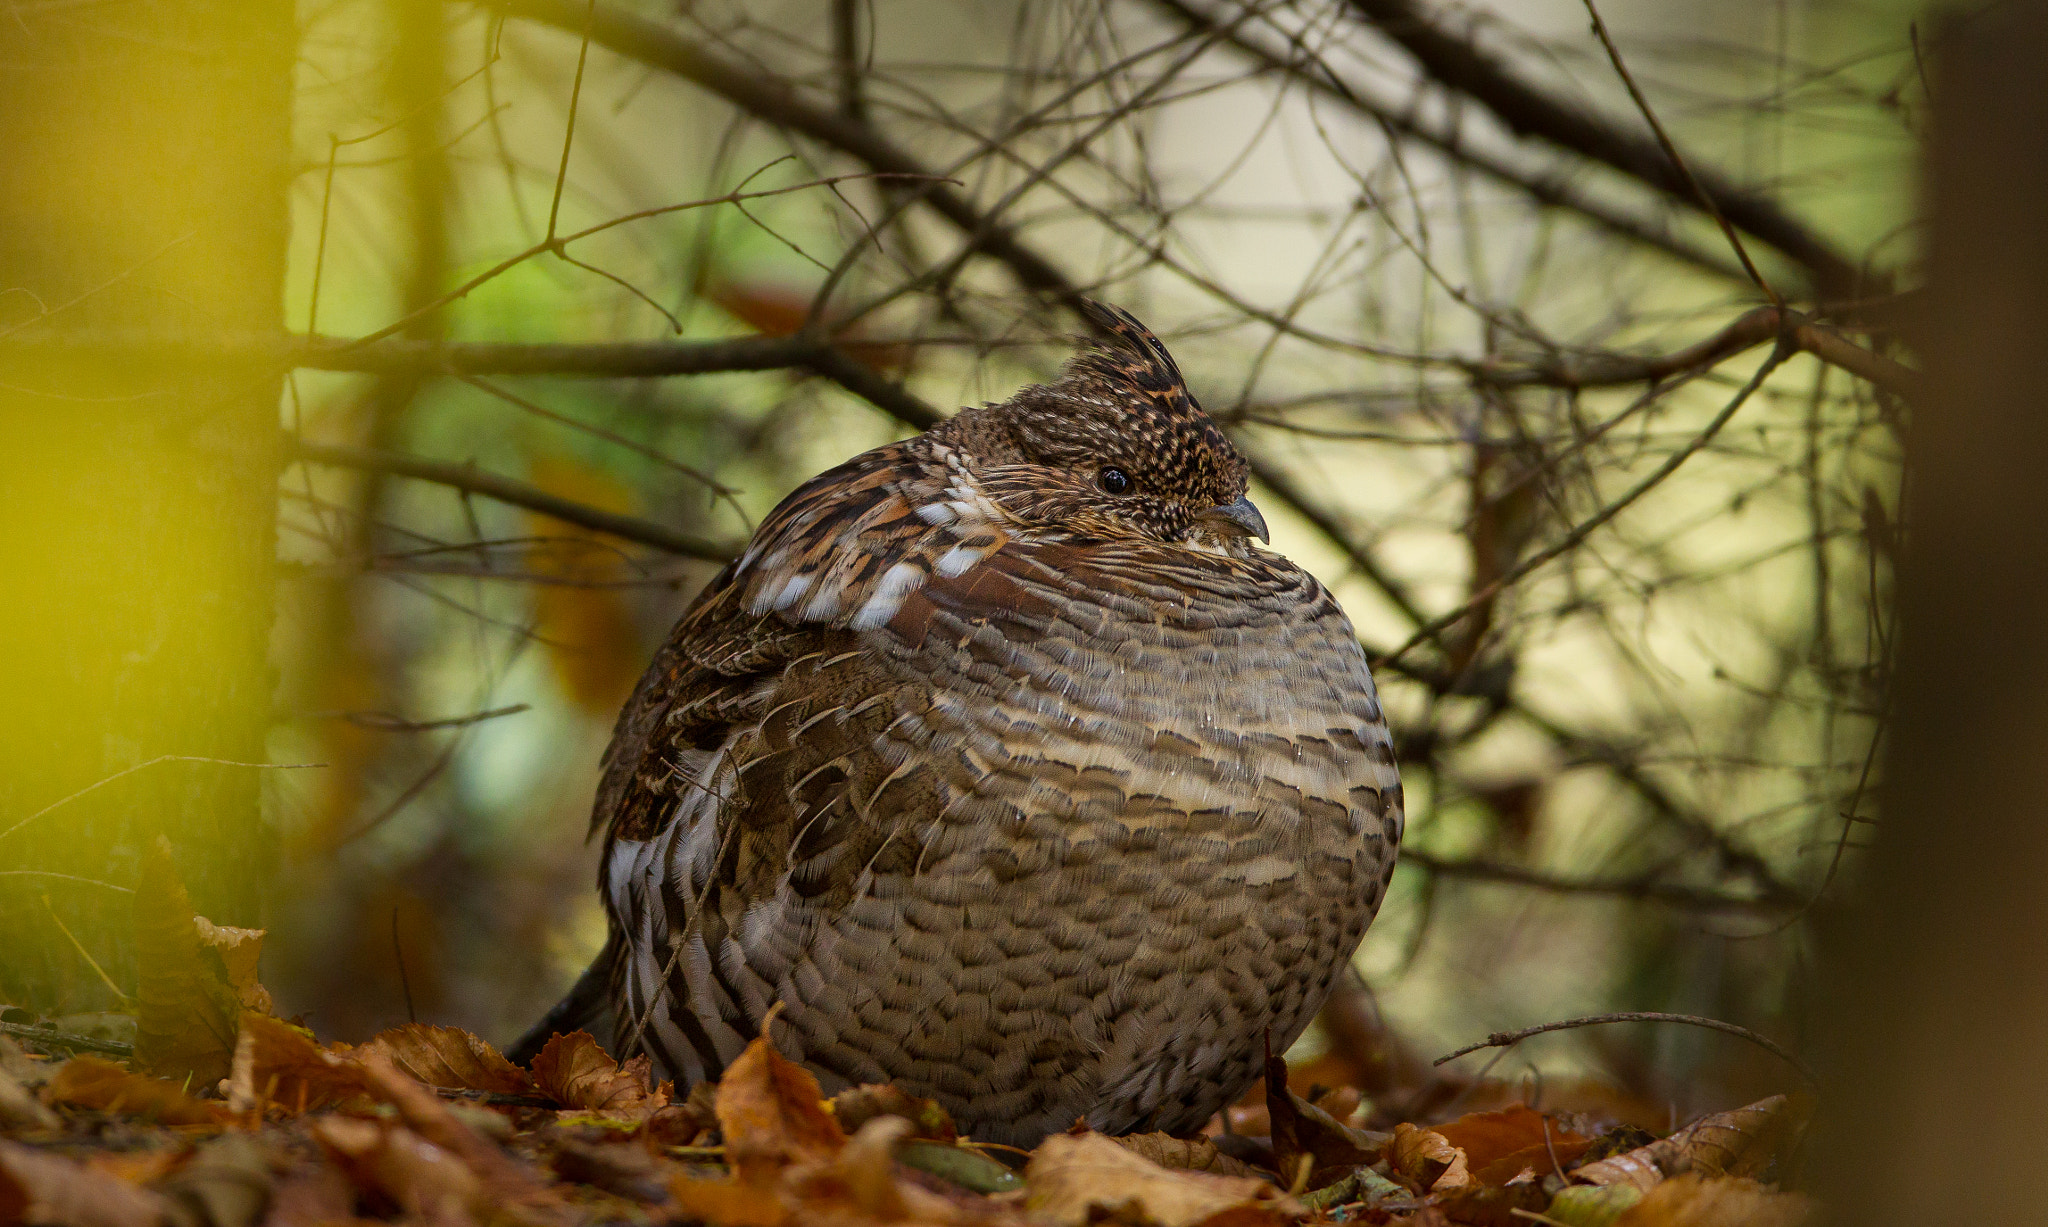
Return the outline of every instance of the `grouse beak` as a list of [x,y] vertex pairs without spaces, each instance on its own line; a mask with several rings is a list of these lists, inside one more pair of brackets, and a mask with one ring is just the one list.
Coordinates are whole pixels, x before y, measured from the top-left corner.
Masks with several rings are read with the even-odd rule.
[[1270,532],[1262,515],[1248,497],[1240,496],[1234,502],[1214,507],[1201,516],[1219,531],[1257,538],[1270,546]]

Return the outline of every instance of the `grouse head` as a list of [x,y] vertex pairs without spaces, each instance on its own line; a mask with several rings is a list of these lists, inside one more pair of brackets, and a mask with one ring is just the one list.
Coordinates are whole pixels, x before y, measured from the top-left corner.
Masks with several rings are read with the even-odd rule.
[[1047,530],[1082,539],[1142,538],[1235,552],[1251,537],[1270,540],[1263,518],[1246,496],[1247,466],[1244,458],[1197,403],[1164,345],[1139,321],[1119,308],[1085,300],[1084,308],[1101,339],[1070,360],[1054,383],[1027,387],[1008,400],[964,413],[939,430],[968,456],[982,493],[1018,528]]

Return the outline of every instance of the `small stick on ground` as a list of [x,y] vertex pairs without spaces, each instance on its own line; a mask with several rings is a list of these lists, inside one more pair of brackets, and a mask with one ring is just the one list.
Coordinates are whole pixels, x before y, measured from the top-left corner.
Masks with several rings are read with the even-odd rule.
[[1484,1040],[1466,1046],[1436,1060],[1431,1064],[1438,1066],[1481,1049],[1510,1046],[1538,1034],[1593,1025],[1626,1022],[1662,1022],[1686,1024],[1721,1031],[1749,1041],[1765,1049],[1791,1066],[1811,1084],[1818,1086],[1819,1079],[1807,1064],[1783,1046],[1747,1028],[1704,1016],[1657,1012],[1621,1012],[1588,1016],[1547,1023],[1515,1031],[1492,1033]]

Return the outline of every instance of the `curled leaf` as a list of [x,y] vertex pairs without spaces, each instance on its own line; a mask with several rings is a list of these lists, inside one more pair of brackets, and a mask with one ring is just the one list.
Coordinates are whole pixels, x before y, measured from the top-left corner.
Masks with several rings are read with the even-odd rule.
[[624,1118],[644,1118],[669,1105],[671,1095],[669,1083],[650,1089],[647,1078],[652,1063],[643,1055],[622,1065],[612,1059],[588,1033],[580,1031],[567,1035],[554,1035],[532,1062],[532,1083],[541,1093],[568,1109],[619,1114]]
[[1422,1191],[1435,1191],[1459,1187],[1472,1182],[1467,1156],[1440,1133],[1405,1123],[1397,1124],[1392,1145],[1394,1170]]
[[1624,1183],[1647,1190],[1669,1177],[1689,1172],[1705,1175],[1754,1176],[1763,1172],[1795,1143],[1803,1124],[1801,1114],[1793,1109],[1784,1096],[1774,1096],[1743,1108],[1709,1115],[1666,1138],[1613,1157],[1583,1166],[1570,1173],[1575,1182],[1602,1185]]

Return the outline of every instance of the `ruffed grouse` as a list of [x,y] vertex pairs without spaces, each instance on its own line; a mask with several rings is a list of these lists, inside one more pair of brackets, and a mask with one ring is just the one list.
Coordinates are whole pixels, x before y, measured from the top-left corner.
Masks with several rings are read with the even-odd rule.
[[608,833],[600,881],[613,937],[582,988],[608,997],[619,1055],[643,1049],[682,1082],[718,1076],[781,1002],[773,1038],[832,1089],[884,1080],[937,1100],[976,1138],[1027,1145],[1082,1118],[1100,1131],[1190,1130],[1233,1099],[1303,1030],[1354,951],[1388,887],[1404,817],[1389,735],[1352,625],[1314,577],[1250,541],[1268,538],[1239,453],[1198,406],[1162,344],[1127,312],[1090,304],[1104,344],[1071,360],[1060,377],[848,461],[797,488],[683,616],[623,712],[607,754],[593,821]]

